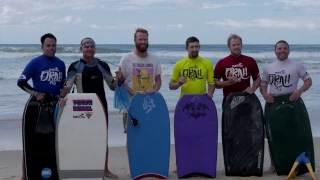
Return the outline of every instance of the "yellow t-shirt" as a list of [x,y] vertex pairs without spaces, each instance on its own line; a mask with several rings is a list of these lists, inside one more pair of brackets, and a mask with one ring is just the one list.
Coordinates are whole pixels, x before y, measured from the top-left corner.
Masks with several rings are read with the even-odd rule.
[[190,59],[189,57],[185,57],[185,58],[177,62],[174,67],[171,79],[171,82],[177,82],[180,76],[181,77],[182,76],[186,78],[186,83],[185,83],[181,86],[181,90],[180,97],[181,97],[185,94],[202,94],[206,92],[206,82],[208,81],[209,86],[210,85],[215,84],[214,79],[214,70],[212,62],[209,60],[199,56],[195,59]]

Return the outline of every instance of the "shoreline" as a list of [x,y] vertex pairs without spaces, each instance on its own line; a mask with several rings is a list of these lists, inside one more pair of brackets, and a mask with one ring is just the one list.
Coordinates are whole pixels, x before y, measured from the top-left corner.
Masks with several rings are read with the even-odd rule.
[[[15,150],[11,151],[0,151],[0,180],[21,180],[22,165],[21,167],[22,154],[21,150]],[[264,162],[264,173],[262,177],[241,177],[225,176],[224,169],[224,165],[222,149],[222,144],[218,142],[217,168],[217,175],[216,179],[226,179],[230,180],[245,179],[253,179],[278,180],[286,179],[286,176],[278,176],[275,174],[267,174],[266,172],[268,169],[270,164],[270,160],[267,141],[265,141]],[[131,179],[127,174],[129,171],[129,166],[128,157],[126,152],[126,148],[124,146],[120,147],[109,147],[109,167],[110,171],[118,175],[120,177],[117,179]],[[315,162],[315,176],[320,179],[320,137],[314,137],[313,140],[314,144]],[[170,152],[170,158],[169,175],[168,179],[176,180],[178,175],[172,172],[176,168],[175,155],[175,150],[174,145],[171,145]],[[310,173],[308,173],[303,175],[296,178],[297,179],[312,179]],[[188,178],[191,179],[206,179],[198,177],[196,178]]]

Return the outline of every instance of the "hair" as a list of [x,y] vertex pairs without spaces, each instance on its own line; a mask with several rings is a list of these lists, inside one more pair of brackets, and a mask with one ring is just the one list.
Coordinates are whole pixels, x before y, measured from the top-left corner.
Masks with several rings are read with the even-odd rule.
[[134,41],[136,38],[136,34],[140,32],[141,33],[146,33],[148,36],[148,31],[145,29],[141,28],[137,28],[134,34]]
[[227,41],[228,46],[229,48],[231,39],[240,39],[241,45],[242,43],[242,39],[239,35],[235,34],[230,34]]
[[87,39],[89,39],[93,41],[95,41],[93,39],[89,37],[86,37],[82,39],[80,43],[81,45],[83,41]]
[[42,37],[41,35],[40,41],[42,45],[43,45],[46,38],[52,38],[56,40],[54,41],[57,41],[56,37],[52,34],[51,33],[47,33],[48,34],[44,34]]
[[191,37],[189,37],[186,41],[186,48],[188,48],[189,43],[196,42],[200,43],[198,38],[197,38],[193,36]]
[[275,45],[275,49],[276,51],[277,44],[281,43],[285,43],[288,47],[288,49],[290,49],[289,45],[285,40],[282,40],[278,41]]

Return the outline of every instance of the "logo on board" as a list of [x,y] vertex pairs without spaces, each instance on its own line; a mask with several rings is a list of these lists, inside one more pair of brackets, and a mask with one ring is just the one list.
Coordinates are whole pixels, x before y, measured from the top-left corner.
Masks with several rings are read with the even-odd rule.
[[231,110],[232,109],[239,105],[240,104],[245,101],[245,96],[234,96],[230,105]]
[[154,103],[154,99],[150,98],[150,96],[147,96],[144,98],[143,109],[146,110],[146,113],[149,113],[152,109],[156,107],[156,105]]
[[86,116],[89,120],[92,115],[93,114],[92,109],[93,102],[92,99],[82,99],[78,100],[73,100],[73,111],[80,112],[85,112],[78,115],[73,116],[73,118],[86,118]]
[[43,178],[50,178],[52,176],[52,172],[50,168],[44,168],[43,170],[42,168],[41,175]]
[[185,106],[184,105],[183,112],[189,116],[194,117],[192,118],[198,119],[200,117],[205,117],[207,114],[209,110],[208,106],[205,103],[199,102],[196,101],[200,101],[200,97],[196,96],[192,98],[191,102],[188,102]]

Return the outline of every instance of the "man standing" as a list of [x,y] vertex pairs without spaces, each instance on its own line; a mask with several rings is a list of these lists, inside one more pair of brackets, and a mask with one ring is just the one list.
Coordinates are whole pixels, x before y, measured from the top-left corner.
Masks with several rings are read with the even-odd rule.
[[[218,61],[216,65],[214,73],[216,86],[218,88],[223,88],[223,104],[227,96],[232,92],[246,92],[250,94],[254,93],[259,86],[261,81],[258,66],[256,62],[252,57],[246,56],[241,53],[242,47],[242,38],[235,34],[231,34],[227,40],[229,51],[230,49],[230,55]],[[250,77],[254,78],[253,79],[253,84],[251,88],[250,84]],[[223,81],[219,80],[223,78]]]
[[[169,90],[175,90],[181,87],[181,91],[180,96],[181,97],[185,94],[202,94],[206,93],[208,97],[212,99],[215,89],[214,74],[213,65],[211,61],[199,56],[199,52],[200,48],[199,40],[195,37],[189,37],[186,41],[186,49],[188,52],[188,56],[183,59],[179,60],[174,66],[171,79],[169,83]],[[206,92],[206,83],[208,83],[208,91]]]
[[[120,62],[119,67],[125,79],[124,83],[128,91],[131,98],[137,92],[143,95],[146,93],[151,93],[158,92],[160,89],[162,84],[161,75],[162,71],[160,62],[157,56],[147,51],[149,46],[148,39],[148,31],[142,28],[138,28],[135,32],[134,37],[134,41],[136,49],[132,52],[127,54],[128,55],[123,56]],[[124,109],[123,116],[124,131],[126,134],[127,109]]]
[[[66,70],[65,63],[61,60],[55,56],[56,50],[56,45],[57,41],[55,36],[49,33],[42,35],[40,41],[43,54],[31,60],[26,66],[24,70],[18,80],[17,85],[23,90],[30,94],[30,98],[26,104],[26,107],[32,102],[36,101],[41,102],[52,100],[52,98],[57,100],[63,85],[65,78],[66,74]],[[23,161],[22,170],[23,168],[22,180],[26,180],[25,167],[24,161],[25,156],[23,156]],[[32,79],[33,83],[33,88],[28,83],[28,79]],[[23,116],[25,116],[25,112]]]
[[[169,90],[175,90],[181,87],[180,98],[185,94],[206,94],[209,98],[213,98],[213,94],[215,90],[214,71],[213,65],[211,61],[200,56],[199,55],[200,45],[199,40],[195,37],[189,37],[186,41],[186,49],[188,53],[188,56],[178,61],[174,66],[170,82],[169,83]],[[206,91],[206,85],[208,82],[208,91]],[[172,172],[177,173],[177,169]]]
[[[106,114],[107,122],[107,129],[108,127],[108,109],[107,102],[105,94],[104,85],[103,81],[105,81],[110,89],[110,90],[115,91],[116,82],[113,78],[110,69],[109,65],[103,61],[99,59],[95,58],[95,41],[91,38],[87,37],[82,40],[80,44],[81,45],[80,50],[83,54],[82,58],[72,63],[71,64],[68,69],[67,79],[61,94],[61,97],[65,97],[70,91],[73,85],[75,84],[77,88],[77,93],[96,93],[100,99],[103,105]],[[108,148],[107,146],[105,165],[105,172],[103,176],[115,179],[119,177],[108,170]],[[63,100],[59,102],[60,105],[64,105],[65,101]],[[120,77],[121,72],[116,72],[117,77]]]
[[[277,57],[276,61],[266,66],[263,70],[263,74],[261,83],[260,87],[260,91],[267,103],[273,103],[274,101],[273,95],[285,93],[293,93],[290,97],[290,101],[295,101],[301,96],[303,92],[307,91],[312,85],[312,80],[305,68],[303,64],[289,59],[288,58],[290,51],[289,44],[283,40],[279,40],[275,45],[275,54]],[[272,160],[268,173],[274,173],[275,169]],[[297,86],[298,86],[299,79],[302,79],[304,82],[302,86],[298,89]],[[268,94],[267,88],[270,83],[270,89]]]

